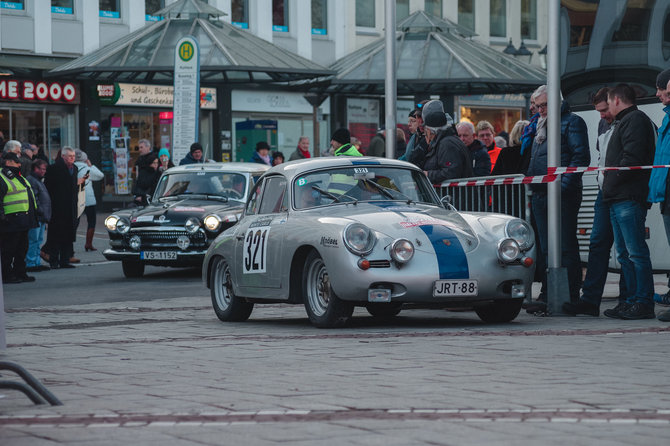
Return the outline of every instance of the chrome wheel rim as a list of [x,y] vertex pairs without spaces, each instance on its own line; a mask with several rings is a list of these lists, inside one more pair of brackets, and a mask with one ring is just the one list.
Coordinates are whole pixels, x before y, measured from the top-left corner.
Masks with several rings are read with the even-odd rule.
[[310,308],[314,315],[320,317],[326,313],[331,297],[331,290],[329,276],[322,259],[317,259],[309,266],[307,281],[307,296]]
[[226,311],[229,307],[231,302],[232,288],[230,277],[230,270],[227,262],[220,260],[217,263],[214,275],[214,284],[216,304],[220,309]]

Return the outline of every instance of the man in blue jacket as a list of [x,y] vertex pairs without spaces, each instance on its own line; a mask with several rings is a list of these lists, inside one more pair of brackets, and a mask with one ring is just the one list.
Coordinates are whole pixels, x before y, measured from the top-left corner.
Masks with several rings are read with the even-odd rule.
[[[582,199],[582,173],[561,175],[561,242],[562,266],[567,269],[570,302],[578,302],[582,280],[582,273],[577,236],[577,217]],[[587,127],[583,119],[571,112],[567,102],[563,102],[561,109],[561,166],[566,167],[580,166],[584,167],[590,165],[590,156]],[[540,86],[534,94],[536,107],[540,115],[531,148],[531,158],[527,173],[528,176],[539,176],[547,174],[547,137],[552,135],[547,135],[547,86]],[[548,201],[546,184],[531,184],[532,196],[532,212],[538,229],[539,255],[547,260],[548,246],[548,222],[547,211]],[[526,309],[528,313],[539,313],[546,312],[546,270],[541,272],[542,282],[542,291],[536,303],[529,305]]]

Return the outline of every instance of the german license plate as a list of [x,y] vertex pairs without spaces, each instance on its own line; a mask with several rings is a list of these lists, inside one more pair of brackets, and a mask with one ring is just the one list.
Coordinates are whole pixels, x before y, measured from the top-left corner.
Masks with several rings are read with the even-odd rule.
[[434,284],[433,296],[436,297],[461,296],[478,296],[478,284],[477,280],[437,280]]
[[173,251],[141,251],[141,259],[146,260],[177,260],[177,252]]

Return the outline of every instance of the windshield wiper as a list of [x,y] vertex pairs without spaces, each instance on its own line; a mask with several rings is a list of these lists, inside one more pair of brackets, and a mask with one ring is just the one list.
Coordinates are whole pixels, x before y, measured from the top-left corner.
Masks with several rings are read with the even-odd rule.
[[179,194],[179,197],[187,196],[188,197],[198,196],[202,196],[209,200],[210,199],[226,202],[228,201],[228,197],[223,196],[215,194],[194,192],[184,192],[186,193]]
[[389,188],[380,184],[373,180],[369,179],[363,179],[361,180],[367,184],[371,184],[377,188],[380,192],[388,198],[392,200],[394,199],[392,192],[398,194],[407,200],[407,204],[411,204],[412,202],[411,198],[399,191],[394,189]]
[[338,196],[320,188],[317,186],[312,186],[312,189],[317,191],[321,194],[326,196],[330,198],[335,202],[341,202],[341,197],[346,197],[352,200],[354,205],[358,203],[357,199],[346,194],[341,194]]

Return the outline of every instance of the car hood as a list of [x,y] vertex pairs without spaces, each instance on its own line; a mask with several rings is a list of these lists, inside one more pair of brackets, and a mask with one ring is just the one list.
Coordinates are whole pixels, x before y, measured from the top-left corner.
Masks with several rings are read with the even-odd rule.
[[200,219],[210,214],[215,214],[222,216],[230,214],[239,216],[243,208],[243,203],[236,201],[231,201],[225,202],[210,200],[188,198],[184,199],[152,204],[145,207],[117,213],[118,216],[124,216],[129,218],[133,227],[164,225],[167,226],[183,225],[189,217],[194,217]]

